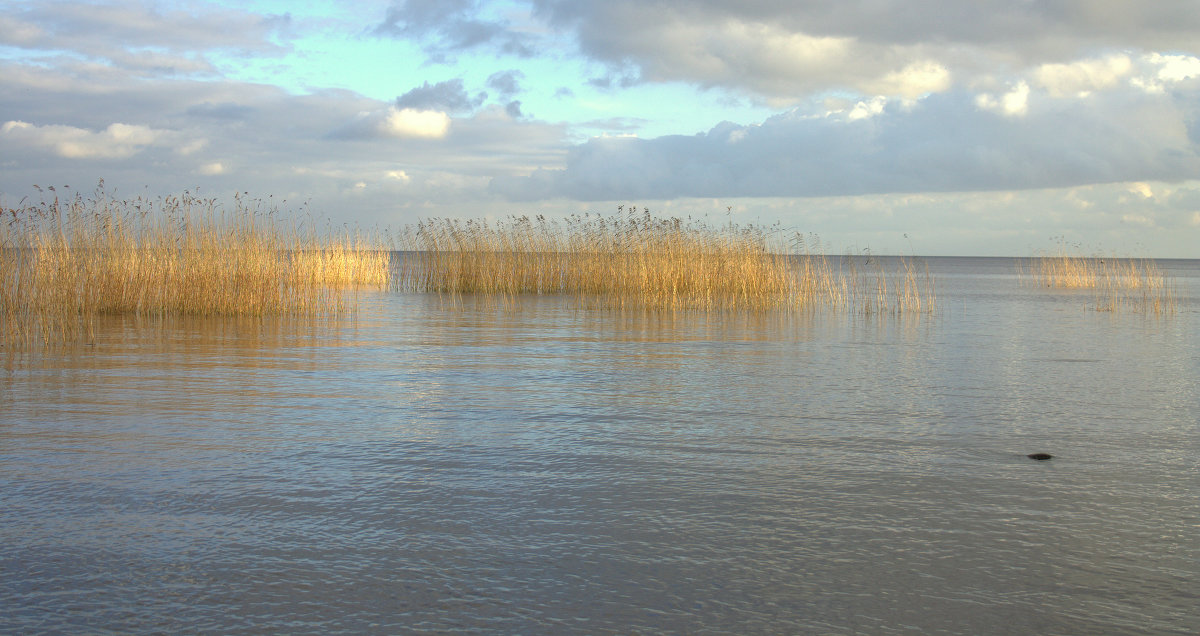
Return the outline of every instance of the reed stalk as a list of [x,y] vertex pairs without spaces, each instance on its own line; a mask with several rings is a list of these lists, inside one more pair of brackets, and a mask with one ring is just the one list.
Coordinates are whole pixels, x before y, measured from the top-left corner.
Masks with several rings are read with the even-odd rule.
[[227,214],[215,201],[187,194],[159,199],[112,200],[101,191],[93,198],[51,199],[38,204],[3,210],[0,225],[0,342],[8,346],[33,340],[49,343],[87,339],[97,316],[108,314],[227,316],[304,315],[347,311],[351,306],[344,289],[359,285],[385,286],[389,269],[389,255],[366,237],[345,233],[305,233],[287,229],[284,222],[238,198],[234,212]]

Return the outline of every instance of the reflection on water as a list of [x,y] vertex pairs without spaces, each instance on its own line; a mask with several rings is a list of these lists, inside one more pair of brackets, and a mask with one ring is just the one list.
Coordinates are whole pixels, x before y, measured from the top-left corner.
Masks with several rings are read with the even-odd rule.
[[[664,314],[580,309],[574,302],[546,297],[508,304],[400,293],[371,296],[355,318],[341,321],[179,320],[149,324],[118,318],[98,329],[95,346],[4,353],[0,384],[0,632],[395,632],[399,631],[815,633],[872,632],[1196,633],[1200,580],[1200,301],[1200,262],[1174,262],[1181,305],[1175,318],[1088,312],[1071,295],[1020,286],[1011,260],[931,258],[941,310],[937,315],[893,318],[829,315]],[[1039,450],[1057,456],[1047,463],[1023,457]]]

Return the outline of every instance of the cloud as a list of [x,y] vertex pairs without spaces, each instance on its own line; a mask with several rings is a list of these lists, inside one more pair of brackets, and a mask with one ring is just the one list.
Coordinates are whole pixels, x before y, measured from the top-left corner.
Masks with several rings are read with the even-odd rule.
[[44,29],[33,23],[8,16],[0,16],[0,44],[24,48],[36,46],[38,42],[47,37]]
[[214,103],[205,102],[189,106],[186,110],[187,114],[191,116],[211,118],[223,120],[244,120],[254,113],[255,109],[249,106],[232,102]]
[[[21,197],[35,183],[87,184],[102,176],[110,187],[170,194],[200,183],[219,194],[247,190],[310,202],[313,210],[391,224],[406,214],[494,214],[513,210],[508,201],[536,201],[539,209],[575,212],[591,201],[638,200],[687,214],[692,206],[725,212],[727,197],[767,219],[817,220],[845,236],[874,241],[909,217],[959,250],[961,235],[972,234],[979,250],[994,250],[993,237],[1045,227],[1043,217],[1058,214],[1066,227],[1128,231],[1122,217],[1191,230],[1158,239],[1193,251],[1200,138],[1200,17],[1187,2],[1084,2],[784,0],[635,0],[389,1],[371,12],[337,11],[295,18],[200,3],[58,1],[0,2],[0,114],[0,198]],[[377,52],[396,48],[400,97],[380,100],[346,88],[320,87],[320,69],[308,61]],[[458,79],[422,81],[421,63],[449,61],[464,57]],[[659,125],[703,134],[646,137]],[[345,40],[369,32],[403,42]],[[337,86],[352,87],[358,76],[348,73]],[[412,46],[423,48],[427,59],[411,59]],[[554,123],[534,118],[552,112]]]
[[23,121],[9,121],[0,126],[0,138],[20,144],[48,149],[59,157],[70,159],[115,159],[131,157],[157,141],[163,136],[164,132],[144,126],[113,123],[103,130],[96,132],[72,126],[60,125],[37,126]]
[[[753,2],[706,0],[683,4],[664,0],[533,0],[533,14],[555,29],[573,34],[583,55],[608,67],[607,77],[644,82],[685,82],[749,93],[778,106],[829,90],[909,98],[950,89],[950,79],[1007,69],[1063,64],[1098,50],[1194,51],[1200,20],[1191,0],[1166,0],[1148,5],[1117,0],[1046,2],[932,0],[916,3],[900,0],[757,0]],[[1065,90],[1102,80],[1103,69],[1047,67],[1045,82]]]
[[[85,186],[103,178],[109,189],[124,193],[174,194],[201,185],[209,195],[224,196],[236,191],[306,203],[315,211],[352,222],[394,224],[405,215],[452,208],[459,215],[497,201],[486,189],[492,177],[524,174],[538,166],[562,163],[568,124],[512,118],[501,104],[483,105],[471,113],[453,117],[444,111],[399,108],[389,100],[372,99],[351,91],[327,89],[298,94],[268,84],[174,76],[148,81],[132,71],[108,68],[86,73],[69,60],[52,65],[0,59],[0,128],[8,121],[16,122],[0,133],[0,202],[36,195],[32,184]],[[114,121],[154,133],[153,143],[110,127]],[[109,155],[70,159],[62,157],[62,153]],[[360,193],[352,206],[343,198],[347,192]],[[361,181],[368,185],[360,191],[353,187]]]
[[617,2],[610,5],[587,4],[588,10],[572,20],[558,20],[576,30],[583,53],[607,65],[609,71],[592,82],[598,86],[627,86],[640,82],[666,83],[683,81],[709,88],[719,87],[754,94],[777,106],[792,104],[804,96],[827,90],[853,91],[862,94],[915,98],[927,93],[948,90],[952,76],[950,61],[933,58],[934,47],[912,43],[877,43],[859,38],[853,30],[815,30],[790,19],[789,9],[780,4],[776,11],[742,12],[731,3],[726,7],[708,3],[694,11],[685,11],[666,4]]
[[487,93],[482,92],[473,97],[468,94],[464,87],[463,79],[452,79],[432,85],[427,81],[421,86],[410,90],[396,99],[395,103],[397,107],[402,109],[429,110],[437,110],[454,113],[471,111],[480,106],[487,99]]
[[1140,62],[1141,73],[1131,80],[1132,84],[1152,93],[1164,93],[1168,88],[1195,78],[1200,78],[1200,57],[1188,55],[1164,55],[1156,53],[1142,55]]
[[423,110],[411,108],[401,108],[392,105],[358,113],[350,122],[339,127],[326,136],[331,139],[360,140],[385,139],[413,139],[436,140],[445,138],[450,132],[452,120],[448,114],[435,110]]
[[521,91],[520,81],[526,77],[524,73],[518,70],[507,70],[494,73],[487,79],[487,86],[497,91],[502,98],[507,98],[515,95]]
[[1200,76],[1200,58],[1187,55],[1168,55],[1155,54],[1147,56],[1148,60],[1159,65],[1157,76],[1158,80],[1176,82]]
[[207,176],[212,176],[224,174],[228,171],[223,163],[219,162],[212,162],[201,165],[197,170],[198,173]]
[[975,103],[979,108],[1012,117],[1019,117],[1025,115],[1028,111],[1028,101],[1030,93],[1030,86],[1022,80],[1008,92],[998,97],[989,93],[984,93],[976,96]]
[[964,90],[933,94],[917,102],[875,101],[818,117],[798,109],[767,119],[760,126],[723,123],[700,135],[652,138],[594,138],[569,150],[565,168],[537,170],[522,178],[496,178],[492,191],[515,200],[566,197],[582,200],[609,200],[614,198],[739,197],[812,197],[894,192],[940,192],[1045,188],[1139,180],[1200,179],[1200,142],[1188,138],[1187,128],[1200,114],[1200,100],[1174,99],[1127,90],[1086,99],[1050,100],[1023,84],[981,110],[976,97]]
[[20,3],[0,19],[0,43],[40,53],[64,52],[144,75],[211,74],[217,71],[207,56],[217,52],[264,57],[282,55],[289,47],[273,42],[273,36],[285,29],[290,21],[286,15],[264,15],[242,10],[193,4],[185,9],[168,8],[159,3],[49,1],[36,3]]
[[1034,71],[1034,82],[1052,97],[1084,96],[1094,91],[1111,88],[1132,72],[1134,68],[1130,58],[1122,53],[1098,59],[1088,59],[1067,63],[1043,64]]
[[386,113],[380,127],[381,132],[390,136],[404,138],[424,138],[439,139],[445,137],[449,130],[451,121],[449,116],[445,113],[437,111],[406,108],[400,109],[391,106]]
[[534,39],[531,35],[513,29],[508,21],[500,17],[487,18],[484,3],[477,0],[442,0],[435,2],[420,0],[400,0],[390,4],[382,21],[369,30],[371,34],[379,37],[412,38],[425,42],[425,50],[433,62],[448,62],[455,53],[478,48],[491,48],[500,52],[521,57],[530,57],[535,54]]
[[867,81],[862,85],[865,92],[879,96],[898,96],[914,99],[928,93],[942,92],[951,88],[951,73],[944,65],[930,60],[914,61],[898,71],[887,72],[876,81]]

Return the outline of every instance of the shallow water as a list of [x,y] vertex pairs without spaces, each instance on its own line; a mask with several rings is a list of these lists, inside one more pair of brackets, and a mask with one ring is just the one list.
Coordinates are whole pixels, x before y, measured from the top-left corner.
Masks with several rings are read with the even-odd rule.
[[[409,293],[370,294],[354,320],[310,323],[208,319],[159,322],[115,319],[98,329],[96,344],[0,356],[0,632],[149,632],[854,633],[1200,633],[1200,278],[1200,261],[1164,261],[1176,281],[1179,311],[1172,317],[1089,310],[1089,295],[1022,285],[1014,260],[933,258],[939,309],[932,316],[654,314],[579,308],[573,301],[542,297],[508,305]],[[1031,452],[1053,453],[1050,462],[1028,460]]]

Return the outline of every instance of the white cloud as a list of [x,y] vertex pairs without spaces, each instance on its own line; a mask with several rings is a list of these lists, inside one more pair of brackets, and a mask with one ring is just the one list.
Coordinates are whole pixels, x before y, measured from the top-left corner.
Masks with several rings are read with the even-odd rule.
[[1070,63],[1057,63],[1040,65],[1033,73],[1033,81],[1051,96],[1057,98],[1087,95],[1094,91],[1115,86],[1133,70],[1133,63],[1127,55],[1119,54],[1100,59],[1082,60]]
[[151,129],[146,126],[115,123],[98,132],[72,126],[60,125],[37,126],[23,121],[8,121],[0,127],[0,136],[24,144],[48,149],[60,157],[72,159],[117,158],[128,158],[138,153],[161,138],[165,131]]
[[1128,189],[1129,192],[1141,195],[1141,197],[1147,199],[1152,198],[1156,195],[1149,184],[1144,182],[1135,182],[1129,184]]
[[886,98],[881,97],[877,97],[870,100],[864,101],[859,101],[849,113],[846,118],[851,121],[869,118],[882,113],[887,103]]
[[329,137],[344,139],[376,139],[381,138],[425,140],[440,140],[448,136],[452,123],[450,116],[442,111],[407,108],[399,108],[393,105],[360,112],[353,120],[332,132]]
[[225,174],[227,170],[223,163],[219,162],[213,162],[207,163],[199,167],[198,172],[203,175],[210,176]]
[[1157,53],[1151,53],[1143,56],[1142,61],[1146,70],[1143,75],[1132,79],[1130,83],[1150,93],[1164,93],[1169,86],[1195,78],[1200,77],[1200,58],[1187,55],[1164,55]]
[[451,120],[447,114],[439,111],[419,110],[406,108],[402,109],[390,106],[380,125],[380,131],[389,136],[401,138],[423,138],[438,139],[446,136],[450,128]]
[[1025,115],[1028,111],[1028,100],[1030,93],[1030,86],[1022,80],[1008,92],[998,98],[992,94],[988,93],[977,95],[975,102],[978,107],[984,110],[995,112],[1011,117],[1019,117]]
[[1169,55],[1153,54],[1147,57],[1151,62],[1159,65],[1157,78],[1164,81],[1176,82],[1200,76],[1200,58],[1187,55]]
[[863,86],[866,91],[879,95],[898,96],[910,99],[914,99],[929,93],[946,91],[951,87],[952,79],[950,71],[942,64],[928,59],[911,63],[900,70],[887,73],[876,82],[867,82]]

